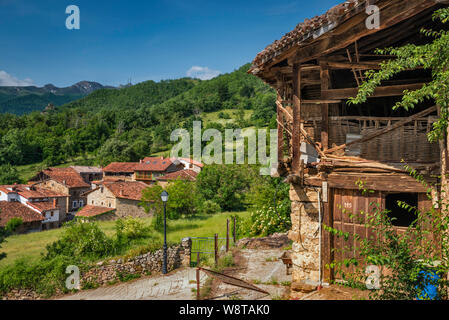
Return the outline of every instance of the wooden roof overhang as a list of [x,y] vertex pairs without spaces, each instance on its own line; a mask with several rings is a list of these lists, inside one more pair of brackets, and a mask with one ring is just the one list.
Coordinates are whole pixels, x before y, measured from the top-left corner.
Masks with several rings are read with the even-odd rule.
[[[358,44],[366,51],[373,50],[394,37],[395,41],[408,36],[406,26],[414,26],[416,22],[412,19],[420,16],[418,15],[429,9],[433,10],[442,5],[449,4],[449,0],[373,0],[368,3],[378,6],[380,10],[380,29],[367,29],[366,20],[368,16],[366,12],[366,5],[368,1],[360,1],[359,4],[336,20],[323,25],[294,44],[272,52],[271,58],[268,58],[257,64],[254,61],[252,67],[248,72],[260,78],[275,88],[280,78],[293,78],[293,65],[299,65],[304,70],[308,68],[312,70],[320,67],[315,61],[344,49],[358,41],[363,41]],[[357,69],[376,69],[379,64],[366,62],[357,64]],[[330,66],[336,69],[340,68],[345,69],[351,67],[349,62],[331,62]],[[391,27],[401,24],[405,24],[399,30]],[[369,37],[379,33],[378,37]]]

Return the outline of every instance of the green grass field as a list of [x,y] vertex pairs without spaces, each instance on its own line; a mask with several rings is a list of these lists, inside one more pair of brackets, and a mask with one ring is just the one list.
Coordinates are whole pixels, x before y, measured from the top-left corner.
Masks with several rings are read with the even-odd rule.
[[[209,123],[213,122],[223,124],[221,125],[225,125],[228,123],[233,123],[237,117],[237,114],[238,110],[234,109],[225,109],[215,112],[205,113],[201,115],[202,120],[203,122],[203,126],[205,126]],[[245,117],[244,115],[245,120],[249,120],[251,117],[254,111],[252,110],[244,110],[245,112]],[[220,119],[218,115],[222,112],[227,114],[232,118],[230,119]]]
[[[215,233],[219,233],[219,237],[224,237],[226,232],[226,219],[236,214],[240,217],[244,218],[249,216],[249,212],[241,212],[237,213],[221,213],[213,215],[200,215],[193,218],[183,219],[172,221],[168,219],[168,232],[167,236],[169,242],[180,242],[183,237],[212,237]],[[46,245],[56,241],[62,232],[62,228],[46,231],[22,235],[15,235],[8,238],[2,245],[0,252],[5,252],[8,256],[0,262],[0,267],[8,265],[12,263],[19,258],[24,258],[30,261],[34,261],[38,259],[45,250]],[[109,237],[115,234],[115,221],[106,221],[104,222],[98,222],[101,228]],[[157,240],[162,242],[163,238],[163,234],[154,232]],[[150,225],[152,218],[143,219],[147,225]]]

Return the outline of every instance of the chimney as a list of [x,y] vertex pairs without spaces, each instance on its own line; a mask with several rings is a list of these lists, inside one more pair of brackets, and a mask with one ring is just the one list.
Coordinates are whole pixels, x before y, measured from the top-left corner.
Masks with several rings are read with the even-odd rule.
[[53,200],[53,207],[56,208],[57,206],[57,200],[55,197]]

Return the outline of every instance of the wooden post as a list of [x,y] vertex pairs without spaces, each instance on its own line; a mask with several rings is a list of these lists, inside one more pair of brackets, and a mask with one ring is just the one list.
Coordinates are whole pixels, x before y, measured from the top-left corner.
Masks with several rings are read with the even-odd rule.
[[197,300],[200,300],[200,271],[198,267],[196,270],[196,274],[197,290]]
[[201,266],[200,265],[200,252],[197,252],[197,267]]
[[300,159],[301,155],[300,153],[301,139],[300,135],[301,117],[301,70],[298,64],[293,65],[293,105],[292,142],[292,147],[293,151],[292,158],[292,172],[297,174],[301,171],[300,164]]
[[214,249],[215,255],[215,265],[218,265],[218,234],[215,234],[214,241],[214,248],[215,250]]
[[[323,103],[321,106],[322,119],[321,128],[321,142],[324,152],[328,149],[329,144],[328,140],[329,122],[328,118],[329,116],[329,104]],[[324,68],[323,69],[323,65],[321,65],[320,75],[321,79],[321,90],[328,90],[330,86],[330,79],[329,70]]]
[[[284,153],[283,151],[284,147],[283,130],[282,126],[284,117],[283,113],[278,106],[277,110],[278,132],[278,151],[277,149],[278,155],[278,164],[283,163],[284,159]],[[277,99],[277,100],[281,105],[282,103],[282,98],[280,92],[281,88],[278,88]]]
[[226,240],[226,252],[230,251],[229,250],[229,219],[227,219],[227,225]]
[[233,239],[235,245],[236,242],[236,217],[234,217],[233,232]]

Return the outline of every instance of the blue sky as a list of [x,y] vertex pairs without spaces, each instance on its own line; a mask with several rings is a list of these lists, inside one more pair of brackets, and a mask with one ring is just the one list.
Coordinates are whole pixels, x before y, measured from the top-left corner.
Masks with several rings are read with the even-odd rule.
[[[130,77],[133,83],[149,80],[173,79],[189,75],[208,78],[220,73],[230,72],[253,59],[265,46],[278,39],[305,19],[323,13],[342,0],[332,0],[307,1],[301,0],[228,0],[224,1],[202,0],[148,0],[144,1],[104,0],[0,0],[0,85],[15,84],[21,85],[32,84],[39,86],[51,83],[59,87],[68,86],[82,80],[96,81],[106,85],[125,84]],[[68,30],[64,24],[68,16],[65,12],[68,5],[77,5],[80,10],[80,30]]]

